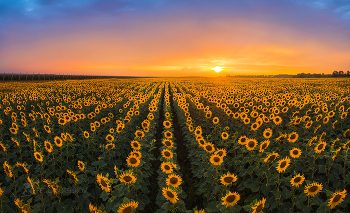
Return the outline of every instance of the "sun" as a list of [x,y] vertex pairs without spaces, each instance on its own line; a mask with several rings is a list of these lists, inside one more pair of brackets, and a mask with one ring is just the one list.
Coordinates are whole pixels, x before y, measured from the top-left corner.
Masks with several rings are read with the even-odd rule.
[[225,68],[220,66],[216,66],[212,68],[211,69],[218,73],[222,71],[222,70]]

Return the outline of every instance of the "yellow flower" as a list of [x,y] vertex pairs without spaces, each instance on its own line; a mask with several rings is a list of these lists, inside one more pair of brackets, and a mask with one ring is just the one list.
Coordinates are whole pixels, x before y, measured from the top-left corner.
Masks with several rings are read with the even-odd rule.
[[101,174],[97,174],[97,181],[101,188],[103,190],[108,193],[109,191],[110,193],[111,187],[109,184],[109,181],[107,177],[105,177]]
[[236,176],[233,174],[227,173],[229,174],[225,174],[220,177],[221,184],[222,184],[226,186],[227,186],[237,181],[237,176]]
[[222,205],[223,205],[227,207],[232,206],[234,206],[240,199],[240,195],[236,192],[231,192],[227,193],[224,197],[221,198],[222,202],[223,200]]
[[292,148],[294,149],[290,150],[290,154],[292,158],[299,158],[301,154],[301,150],[297,148]]
[[315,183],[311,183],[313,184],[310,184],[306,186],[305,187],[304,193],[308,196],[312,196],[313,197],[321,191],[323,187],[322,184]]
[[213,154],[212,156],[211,154],[210,160],[211,164],[216,165],[221,165],[223,162],[223,158],[218,155]]
[[168,187],[164,188],[163,187],[162,192],[164,197],[172,203],[174,204],[177,203],[178,199],[178,197],[176,191],[173,191]]
[[288,157],[284,157],[286,158],[280,160],[278,165],[277,167],[277,171],[280,173],[285,171],[289,165],[290,163],[290,159]]
[[169,186],[170,185],[174,187],[175,188],[176,188],[181,185],[182,181],[182,178],[178,175],[174,174],[170,174],[166,180],[166,184]]
[[265,202],[266,202],[266,198],[261,199],[263,200],[258,201],[256,205],[252,207],[253,211],[252,213],[261,213],[263,208],[264,208]]
[[329,203],[328,201],[328,207],[329,205],[331,209],[332,209],[343,201],[347,193],[345,192],[348,192],[344,189],[343,191],[338,191],[332,194],[332,198],[331,196]]
[[125,172],[127,173],[123,172],[119,177],[119,180],[125,184],[125,185],[130,184],[131,184],[135,183],[137,179],[130,170],[129,172]]
[[302,184],[305,179],[304,175],[297,174],[297,175],[292,178],[291,181],[291,185],[295,187],[297,187]]
[[132,213],[134,210],[135,209],[138,207],[138,202],[136,201],[137,202],[133,201],[129,201],[128,203],[124,203],[120,205],[118,209],[118,213]]

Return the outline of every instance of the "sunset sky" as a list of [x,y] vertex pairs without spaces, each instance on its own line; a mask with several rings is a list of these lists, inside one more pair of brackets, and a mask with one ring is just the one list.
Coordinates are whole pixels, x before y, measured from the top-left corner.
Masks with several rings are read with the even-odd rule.
[[[0,0],[0,73],[41,73],[130,76],[209,76],[247,74],[266,74],[331,73],[335,70],[350,71],[350,1],[346,0],[232,0],[81,0]],[[223,71],[217,73],[210,69],[216,66],[224,67]]]

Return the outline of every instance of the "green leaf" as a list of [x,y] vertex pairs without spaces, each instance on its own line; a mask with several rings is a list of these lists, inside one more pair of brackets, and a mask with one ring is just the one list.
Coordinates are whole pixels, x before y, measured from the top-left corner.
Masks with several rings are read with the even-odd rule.
[[291,197],[292,193],[285,187],[283,187],[282,193],[282,197],[285,199],[289,199],[287,198]]
[[317,210],[317,213],[326,213],[330,210],[329,209],[325,202],[323,202],[319,207]]
[[101,193],[100,198],[104,199],[102,200],[105,201],[109,198],[109,194],[104,191],[102,191],[102,195]]
[[326,173],[326,166],[324,165],[320,165],[319,168],[319,173]]

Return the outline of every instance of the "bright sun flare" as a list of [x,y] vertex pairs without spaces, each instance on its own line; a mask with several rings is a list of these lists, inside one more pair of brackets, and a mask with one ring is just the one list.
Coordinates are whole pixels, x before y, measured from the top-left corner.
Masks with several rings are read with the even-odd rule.
[[224,67],[218,66],[216,66],[212,68],[211,69],[218,73],[222,71]]

